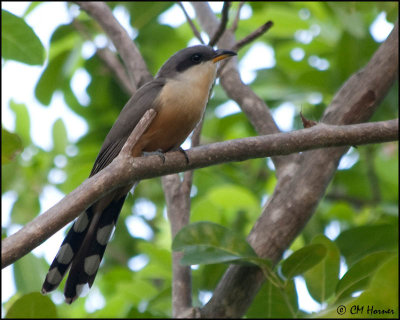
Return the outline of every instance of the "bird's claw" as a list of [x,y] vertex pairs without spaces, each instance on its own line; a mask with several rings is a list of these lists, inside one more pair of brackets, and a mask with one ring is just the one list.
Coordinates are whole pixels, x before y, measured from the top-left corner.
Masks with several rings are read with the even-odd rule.
[[158,155],[161,159],[164,165],[165,161],[165,156],[161,149],[159,149],[155,151],[151,151],[149,152],[143,151],[143,156],[147,156]]
[[180,147],[179,146],[178,151],[179,151],[184,155],[186,160],[187,164],[189,164],[189,158],[185,150]]

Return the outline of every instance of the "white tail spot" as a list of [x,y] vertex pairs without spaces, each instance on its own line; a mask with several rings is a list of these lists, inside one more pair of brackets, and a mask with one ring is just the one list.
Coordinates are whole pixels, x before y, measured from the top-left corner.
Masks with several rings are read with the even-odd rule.
[[57,261],[62,264],[68,264],[70,263],[72,259],[74,254],[71,246],[67,243],[65,243],[59,250],[59,251],[56,258],[57,258]]
[[62,278],[62,276],[60,272],[59,272],[57,267],[55,267],[49,271],[46,278],[46,281],[52,285],[57,285],[61,282]]
[[74,224],[73,229],[75,232],[79,233],[83,232],[86,228],[88,224],[89,220],[86,212],[83,212],[79,217]]
[[105,245],[106,245],[109,239],[113,229],[114,225],[113,222],[112,224],[105,226],[99,229],[97,232],[96,238],[97,242],[104,246]]
[[100,263],[100,256],[96,254],[85,258],[84,267],[84,271],[90,276],[94,274],[97,270]]

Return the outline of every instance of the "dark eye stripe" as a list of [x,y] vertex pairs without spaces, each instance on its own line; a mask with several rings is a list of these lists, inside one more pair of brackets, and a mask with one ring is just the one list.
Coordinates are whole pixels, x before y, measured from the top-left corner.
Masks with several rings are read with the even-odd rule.
[[202,56],[199,54],[194,54],[193,56],[192,54],[191,60],[196,63],[200,62],[202,60]]
[[179,72],[183,72],[191,67],[212,59],[214,54],[214,51],[210,50],[211,51],[204,51],[199,50],[201,51],[196,51],[188,52],[188,54],[178,62],[175,68],[175,71]]

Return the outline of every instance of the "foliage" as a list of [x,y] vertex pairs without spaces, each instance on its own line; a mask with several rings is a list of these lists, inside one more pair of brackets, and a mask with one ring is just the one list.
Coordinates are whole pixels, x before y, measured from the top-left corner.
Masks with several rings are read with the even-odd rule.
[[[313,217],[288,251],[290,255],[271,271],[270,265],[257,259],[245,239],[260,212],[262,204],[272,193],[276,178],[264,159],[220,165],[196,171],[194,178],[191,222],[196,222],[179,233],[172,248],[185,250],[187,264],[200,264],[193,271],[193,299],[197,305],[203,305],[202,294],[213,290],[229,263],[255,263],[263,267],[274,280],[265,282],[247,313],[247,317],[301,317],[306,314],[299,307],[295,276],[302,276],[312,297],[325,308],[314,317],[337,317],[337,306],[371,305],[378,309],[394,309],[393,317],[398,317],[397,259],[398,241],[398,143],[358,147],[351,152],[358,158],[350,168],[337,171],[325,197],[320,203]],[[15,116],[15,131],[10,132],[2,128],[2,195],[11,192],[17,196],[12,206],[10,223],[2,226],[2,236],[8,236],[17,225],[25,225],[42,211],[39,201],[46,187],[53,186],[65,194],[77,187],[88,175],[104,138],[129,96],[119,85],[111,72],[96,55],[84,58],[82,51],[88,40],[71,23],[61,25],[54,31],[46,54],[39,39],[24,20],[35,11],[37,4],[32,4],[22,19],[2,9],[2,58],[43,66],[43,71],[33,91],[37,100],[45,106],[49,105],[56,92],[61,92],[67,107],[87,122],[88,132],[72,144],[63,119],[55,120],[52,131],[53,149],[44,150],[35,144],[31,136],[31,119],[26,105],[9,100],[9,106]],[[382,11],[392,24],[397,18],[398,3],[394,2],[271,2],[252,2],[244,4],[252,16],[239,22],[236,38],[240,40],[269,19],[274,22],[274,27],[253,44],[245,47],[239,52],[239,61],[257,44],[267,44],[273,48],[276,65],[271,68],[258,69],[250,87],[267,102],[273,112],[278,111],[284,102],[292,102],[296,108],[293,129],[301,128],[300,108],[308,118],[318,120],[335,93],[347,78],[366,64],[380,44],[371,37],[369,26]],[[132,239],[126,225],[127,218],[137,211],[130,196],[122,211],[116,233],[106,252],[104,261],[88,298],[80,298],[70,306],[60,303],[56,293],[52,294],[53,301],[37,294],[48,268],[44,259],[31,253],[15,263],[13,270],[17,292],[4,306],[7,317],[166,317],[171,316],[171,241],[168,223],[163,216],[165,204],[159,179],[141,181],[135,192],[135,199],[147,199],[156,207],[157,215],[151,218],[141,217],[154,233],[150,240]],[[175,28],[159,23],[158,17],[172,7],[172,2],[109,2],[111,9],[124,8],[131,18],[131,23],[137,33],[134,40],[153,74],[171,54],[187,45],[194,35],[186,22]],[[207,111],[201,140],[206,143],[255,135],[255,131],[241,113],[218,118],[214,111],[228,99],[220,87],[216,86]],[[372,120],[394,119],[398,116],[397,83],[384,100]],[[86,92],[90,99],[88,105],[82,105],[71,85],[71,78],[82,69],[91,77]],[[93,39],[102,32],[94,21],[82,11],[76,18],[86,29]],[[107,303],[97,311],[86,312],[85,303],[97,289]],[[148,257],[148,263],[136,273],[128,269],[128,260],[139,254]],[[55,169],[66,174],[66,179],[55,182],[50,178]],[[334,226],[339,234],[333,242],[323,235]],[[230,17],[231,24],[239,4],[233,2]],[[340,275],[340,260],[347,265],[347,271]],[[305,56],[299,60],[293,58],[294,50]],[[59,165],[60,157],[65,160],[65,165]],[[68,11],[77,5],[68,4]],[[209,238],[200,237],[209,231]],[[378,316],[365,313],[363,317]]]

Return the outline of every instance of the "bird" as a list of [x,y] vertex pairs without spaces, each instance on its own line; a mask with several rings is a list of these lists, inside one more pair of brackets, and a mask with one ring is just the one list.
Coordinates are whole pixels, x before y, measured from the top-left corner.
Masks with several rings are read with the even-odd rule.
[[[138,89],[125,105],[105,139],[95,161],[89,177],[93,176],[110,164],[119,153],[130,134],[147,110],[152,109],[156,110],[156,115],[134,147],[131,153],[133,157],[139,157],[146,153],[158,152],[162,154],[173,150],[177,150],[193,130],[201,119],[205,110],[216,75],[218,62],[237,54],[233,51],[213,48],[206,45],[197,45],[180,50],[171,56],[161,67],[153,80],[148,82]],[[50,267],[43,284],[41,292],[46,294],[56,289],[69,270],[64,289],[65,302],[70,304],[78,298],[85,286],[92,286],[109,240],[128,192],[137,183],[133,183],[117,189],[100,199],[79,215],[73,223],[61,245],[59,250]]]

